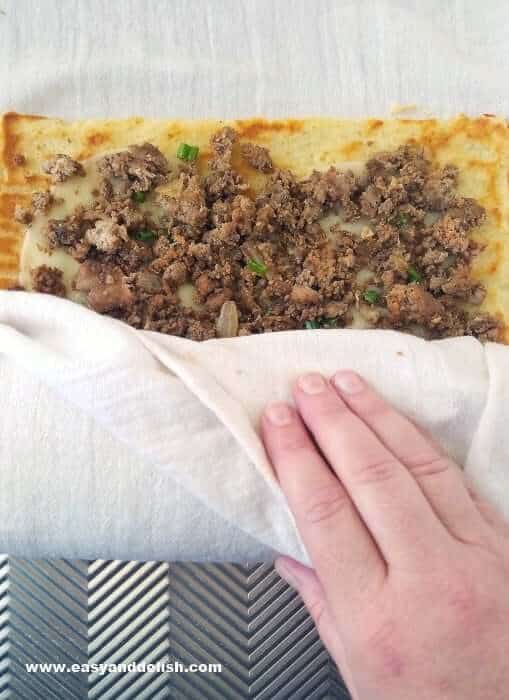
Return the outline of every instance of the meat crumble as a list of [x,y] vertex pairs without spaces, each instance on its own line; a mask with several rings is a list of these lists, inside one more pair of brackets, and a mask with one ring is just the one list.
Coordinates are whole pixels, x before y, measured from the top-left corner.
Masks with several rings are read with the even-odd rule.
[[75,160],[64,154],[57,154],[51,159],[43,164],[42,171],[50,175],[53,183],[59,183],[64,181],[75,175],[84,176],[85,172],[83,165],[78,161]]
[[31,272],[33,288],[39,292],[61,297],[66,297],[66,289],[63,280],[63,272],[58,268],[41,265]]
[[243,159],[254,168],[265,173],[272,171],[273,165],[270,154],[267,148],[254,144],[246,142],[246,143],[241,144],[240,150]]
[[18,223],[25,224],[30,224],[33,217],[30,208],[26,207],[16,204],[14,212],[14,218]]
[[33,192],[31,200],[31,204],[34,211],[46,211],[53,202],[53,198],[50,192]]
[[[361,174],[333,167],[301,179],[274,164],[268,150],[251,143],[239,143],[239,135],[228,126],[214,134],[210,144],[212,155],[203,174],[195,161],[183,162],[171,170],[163,154],[149,142],[102,158],[98,165],[101,181],[95,201],[87,207],[79,206],[65,219],[49,219],[47,234],[51,248],[63,248],[81,264],[75,287],[86,295],[91,309],[118,317],[135,327],[188,337],[195,340],[294,329],[358,327],[393,328],[431,338],[472,335],[483,340],[498,340],[501,331],[498,320],[476,310],[484,296],[484,289],[470,274],[471,262],[482,248],[469,234],[485,220],[485,210],[476,202],[457,193],[458,172],[454,166],[436,167],[418,146],[408,145],[372,157]],[[84,172],[83,165],[60,154],[44,167],[56,183]],[[34,288],[62,296],[62,280],[52,268],[42,267],[33,272]],[[262,189],[254,193],[233,164],[234,152],[266,177]],[[49,207],[51,200],[39,193],[32,205],[40,211]],[[143,204],[147,197],[158,204],[157,212]],[[158,192],[157,187],[169,182],[171,194]]]

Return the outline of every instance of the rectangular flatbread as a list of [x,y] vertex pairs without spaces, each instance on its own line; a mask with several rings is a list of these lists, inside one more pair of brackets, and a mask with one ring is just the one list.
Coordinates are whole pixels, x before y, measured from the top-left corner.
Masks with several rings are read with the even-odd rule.
[[202,121],[128,119],[73,122],[7,112],[0,120],[0,288],[22,288],[65,296],[141,328],[182,335],[196,340],[280,330],[353,327],[394,328],[433,338],[468,334],[487,340],[509,341],[508,127],[505,120],[489,115],[473,118],[459,116],[450,120],[371,119],[359,120],[317,119]]

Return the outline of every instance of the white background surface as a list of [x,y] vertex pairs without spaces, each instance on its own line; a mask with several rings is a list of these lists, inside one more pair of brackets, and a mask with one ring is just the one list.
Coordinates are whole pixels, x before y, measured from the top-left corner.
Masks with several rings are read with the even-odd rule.
[[[12,110],[72,118],[144,116],[153,117],[219,117],[332,115],[341,116],[387,115],[392,103],[414,103],[439,115],[487,112],[509,114],[509,5],[499,0],[446,1],[358,0],[349,1],[261,0],[116,0],[58,1],[0,0],[0,111]],[[0,450],[0,551],[6,542],[12,554],[128,558],[259,558],[269,551],[206,509],[167,475],[146,465],[89,418],[55,398],[50,391],[27,374],[14,375],[0,355],[2,428]],[[74,424],[71,431],[57,430],[66,422]]]
[[439,114],[491,112],[509,114],[507,82],[509,71],[509,6],[504,0],[250,0],[44,0],[0,0],[0,73],[0,108],[77,118],[140,115],[156,117],[231,117],[264,114],[271,116],[325,114],[351,116],[385,115],[393,102],[416,103]]

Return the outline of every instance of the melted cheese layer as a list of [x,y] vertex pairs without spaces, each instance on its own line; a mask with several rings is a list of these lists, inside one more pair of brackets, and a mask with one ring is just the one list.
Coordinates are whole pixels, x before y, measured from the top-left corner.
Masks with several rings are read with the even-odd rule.
[[[35,215],[31,224],[26,228],[20,261],[20,285],[28,290],[33,291],[31,271],[42,265],[58,268],[62,271],[68,298],[74,301],[86,304],[86,295],[74,289],[74,284],[79,268],[79,263],[63,249],[50,249],[47,236],[48,223],[50,219],[63,219],[72,215],[78,206],[89,207],[96,197],[101,182],[97,164],[102,155],[84,161],[85,177],[75,176],[64,182],[52,185],[50,189],[54,202],[45,213],[40,212]],[[327,214],[320,222],[329,239],[333,241],[335,236],[330,229],[336,225],[340,225],[342,230],[357,235],[370,224],[366,218],[351,222],[345,221],[341,214]],[[194,285],[186,282],[177,289],[178,298],[182,306],[199,310],[202,306],[198,301]],[[157,193],[151,193],[139,207],[149,212],[157,220],[163,211],[156,201]],[[371,328],[367,315],[356,309],[353,313],[352,328]],[[361,172],[364,167],[362,163],[350,162],[343,165],[357,173]],[[372,273],[368,270],[359,272],[360,278],[368,278]],[[160,187],[168,193],[168,185]]]
[[[276,165],[290,170],[299,178],[307,176],[313,169],[322,170],[332,165],[343,167],[364,162],[379,151],[392,150],[405,143],[417,143],[425,148],[429,157],[441,166],[447,163],[457,166],[460,173],[459,194],[476,199],[487,211],[487,220],[473,235],[485,247],[473,263],[473,276],[486,287],[487,295],[478,310],[496,315],[503,319],[505,327],[505,341],[509,343],[509,206],[508,187],[509,159],[509,130],[505,119],[487,116],[472,118],[461,115],[452,119],[375,119],[347,120],[323,118],[272,120],[260,118],[231,121],[146,120],[141,118],[115,120],[67,122],[62,120],[10,113],[3,115],[0,124],[0,144],[4,144],[0,156],[0,288],[16,285],[20,272],[20,253],[25,229],[13,219],[16,204],[27,206],[31,192],[47,188],[48,178],[41,174],[41,164],[56,153],[66,153],[82,162],[104,153],[124,149],[130,144],[150,141],[167,156],[171,167],[175,165],[178,146],[182,142],[197,144],[200,149],[199,168],[204,169],[210,153],[208,143],[211,135],[225,124],[239,131],[240,137],[268,148]],[[264,177],[241,162],[235,164],[255,192],[263,185]],[[53,253],[50,264],[72,264]],[[72,278],[73,271],[72,267],[65,272],[67,281]],[[24,155],[24,163],[15,158],[19,154]]]

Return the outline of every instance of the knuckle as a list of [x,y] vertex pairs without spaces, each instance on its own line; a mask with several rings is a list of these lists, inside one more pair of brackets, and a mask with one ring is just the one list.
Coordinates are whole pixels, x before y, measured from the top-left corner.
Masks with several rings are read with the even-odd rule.
[[325,393],[313,406],[313,417],[323,422],[337,423],[337,421],[343,419],[349,415],[351,415],[350,409],[331,391]]
[[371,390],[365,390],[358,395],[356,406],[356,410],[366,418],[374,419],[375,418],[380,419],[380,418],[384,419],[388,416],[393,415],[395,412],[385,401]]
[[465,580],[460,580],[452,584],[449,589],[447,596],[447,605],[452,623],[456,627],[462,630],[466,627],[472,631],[472,626],[473,628],[482,616],[482,605],[480,597],[473,586]]
[[316,492],[310,497],[304,505],[303,510],[305,520],[312,524],[322,523],[332,519],[340,513],[344,508],[349,506],[349,499],[346,493],[341,488],[333,489],[326,487]]
[[367,632],[364,636],[364,646],[372,652],[376,654],[388,646],[392,646],[394,641],[396,628],[393,620],[389,619],[382,619],[367,629]]
[[399,466],[397,460],[393,457],[389,456],[378,459],[367,460],[358,467],[356,476],[357,480],[360,484],[374,484],[383,482],[393,478]]
[[439,475],[448,471],[451,467],[451,462],[449,458],[444,455],[434,456],[436,455],[425,455],[421,456],[416,456],[405,460],[409,470],[416,477],[426,477]]
[[381,619],[375,625],[371,624],[361,637],[359,649],[363,654],[364,658],[368,660],[376,677],[381,681],[395,678],[401,675],[404,667],[403,648],[397,626],[393,619]]
[[280,432],[277,438],[277,448],[280,453],[293,453],[308,450],[310,447],[310,440],[304,430],[300,429],[300,427],[290,427]]
[[436,602],[439,607],[442,631],[444,638],[455,644],[471,638],[480,638],[489,633],[500,618],[500,607],[489,584],[480,586],[480,576],[485,576],[484,565],[469,565],[460,567],[434,587],[434,594]]

